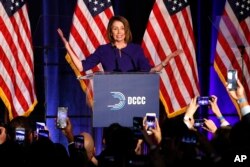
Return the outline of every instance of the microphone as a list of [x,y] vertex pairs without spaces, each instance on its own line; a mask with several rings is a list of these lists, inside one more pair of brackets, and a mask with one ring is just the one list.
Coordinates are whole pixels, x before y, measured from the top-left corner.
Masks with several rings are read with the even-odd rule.
[[239,45],[237,46],[240,51],[241,54],[243,55],[245,51],[245,46],[243,45]]
[[[131,55],[125,52],[121,49],[119,49],[120,52],[128,56],[132,65],[133,69],[127,71],[130,72],[137,72],[138,70],[136,64],[133,59]],[[116,67],[114,70],[114,71],[118,72],[122,72],[121,71],[119,67],[119,64],[117,59],[117,57],[115,61]],[[118,49],[115,44],[112,44],[112,47],[115,49]],[[114,49],[115,54],[116,54],[115,50]]]
[[117,72],[121,72],[120,67],[119,69],[119,64],[117,58],[115,60],[115,66],[116,68],[112,71]]
[[137,72],[138,71],[137,66],[136,66],[134,61],[131,55],[127,54],[128,53],[122,52],[124,53],[129,57],[133,67],[133,69],[128,71],[129,72]]
[[133,59],[132,56],[121,49],[120,48],[121,53],[122,53],[128,56],[132,65],[133,69],[127,71],[130,72],[137,72],[138,70],[136,64]]
[[[118,61],[117,56],[115,59],[115,69],[112,71],[117,72],[121,72],[121,70],[120,70]],[[115,49],[117,49],[116,44],[115,46],[112,42],[112,47],[114,50],[114,54],[116,55],[116,53]]]

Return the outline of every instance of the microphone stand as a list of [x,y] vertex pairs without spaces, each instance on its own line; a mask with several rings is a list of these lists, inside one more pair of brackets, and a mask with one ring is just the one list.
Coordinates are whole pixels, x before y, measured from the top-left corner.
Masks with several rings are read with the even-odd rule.
[[[129,54],[125,52],[121,49],[119,49],[115,46],[117,45],[112,44],[113,49],[114,47],[114,52],[116,56],[116,50],[117,48],[120,54],[122,53],[126,55],[130,60],[133,67],[133,69],[128,71],[131,72],[137,72],[138,70],[136,65],[133,59],[130,54]],[[119,69],[119,64],[117,58],[115,60],[116,69],[113,71],[117,72],[121,72],[120,67]]]
[[238,48],[241,54],[241,63],[242,77],[241,79],[243,80],[241,81],[244,86],[245,79],[244,76],[244,60],[245,50],[245,46],[243,45],[239,45]]

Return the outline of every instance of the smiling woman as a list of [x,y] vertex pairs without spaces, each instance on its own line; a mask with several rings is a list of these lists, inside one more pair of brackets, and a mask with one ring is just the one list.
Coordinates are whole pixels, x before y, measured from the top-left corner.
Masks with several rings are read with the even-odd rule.
[[62,31],[58,28],[58,32],[71,58],[76,66],[80,72],[89,70],[101,63],[104,71],[109,72],[115,71],[118,72],[129,72],[133,71],[138,72],[160,72],[172,58],[182,53],[182,50],[177,50],[168,56],[159,64],[154,67],[152,67],[144,54],[144,52],[140,45],[133,43],[131,43],[132,39],[132,34],[130,28],[129,23],[125,17],[119,16],[113,16],[109,21],[107,29],[107,34],[109,43],[98,46],[94,52],[87,56],[85,55],[86,59],[80,60],[78,55],[76,55],[69,43],[64,36]]

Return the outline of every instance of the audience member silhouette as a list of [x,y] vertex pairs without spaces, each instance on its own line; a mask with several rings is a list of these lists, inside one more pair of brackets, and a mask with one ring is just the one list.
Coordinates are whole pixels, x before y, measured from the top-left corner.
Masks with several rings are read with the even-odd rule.
[[[231,90],[227,89],[228,92],[231,97],[232,98],[237,102],[238,106],[240,109],[240,120],[236,124],[232,126],[231,132],[229,137],[231,142],[231,151],[228,151],[226,157],[225,155],[223,163],[233,166],[240,162],[241,162],[241,166],[245,167],[246,166],[250,166],[250,162],[249,159],[245,159],[244,162],[238,159],[237,158],[238,155],[239,157],[243,155],[247,157],[250,157],[250,143],[249,145],[250,137],[250,106],[248,101],[248,97],[246,97],[245,90],[242,84],[238,78],[237,83],[237,89],[235,90]],[[226,160],[231,159],[231,162]]]
[[[73,132],[73,128],[71,122],[69,118],[66,119],[67,123],[66,127],[62,129],[63,134],[64,134],[67,139],[68,143],[68,149],[70,158],[70,162],[72,166],[79,166],[90,167],[94,167],[98,165],[98,162],[96,158],[95,157],[95,148],[94,141],[92,137],[89,133],[85,132],[82,133],[78,135],[74,135]],[[75,138],[77,136],[81,136],[83,137],[83,141],[82,142],[83,147],[79,147],[78,144],[82,144],[80,143],[76,143]]]
[[113,167],[118,166],[125,166],[128,162],[130,157],[135,156],[136,141],[133,133],[131,129],[124,127],[117,123],[112,123],[109,127],[105,129],[104,134],[104,139],[105,147],[98,157],[98,163],[100,167],[111,166]]
[[11,166],[25,166],[25,157],[23,154],[23,150],[20,145],[19,145],[12,140],[10,140],[9,135],[8,125],[3,123],[1,123],[0,126],[0,154],[1,164],[7,164]]
[[39,138],[33,142],[30,146],[30,148],[28,154],[28,166],[33,166],[37,165],[42,166],[65,166],[70,165],[69,161],[69,157],[66,149],[63,145],[56,143],[56,144],[48,138],[42,137],[43,138]]

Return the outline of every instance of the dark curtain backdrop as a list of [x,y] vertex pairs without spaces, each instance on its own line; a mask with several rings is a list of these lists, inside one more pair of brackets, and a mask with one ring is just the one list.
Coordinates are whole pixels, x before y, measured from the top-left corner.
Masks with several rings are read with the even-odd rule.
[[[92,133],[96,141],[97,153],[99,153],[102,148],[101,142],[102,130],[97,128],[93,129],[91,125],[92,117],[92,112],[86,104],[85,94],[81,89],[80,85],[69,65],[64,58],[66,51],[56,32],[57,27],[61,27],[67,37],[68,37],[76,0],[28,0],[28,7],[34,46],[35,72],[35,76],[36,90],[38,98],[38,103],[31,115],[35,121],[45,121],[51,133],[52,140],[66,145],[67,143],[65,138],[59,130],[55,126],[55,118],[58,106],[67,106],[69,110],[69,116],[73,124],[75,134],[85,131]],[[221,110],[232,123],[238,120],[237,113],[225,89],[219,80],[213,69],[213,57],[215,49],[216,39],[216,26],[215,22],[217,17],[222,13],[225,0],[191,0],[191,8],[193,23],[193,27],[196,38],[197,61],[201,91],[201,95],[208,95],[213,94],[219,97],[218,104]],[[154,0],[112,0],[115,15],[124,15],[130,22],[133,35],[133,42],[137,43],[141,43],[150,12],[153,6]],[[197,114],[201,117],[211,117],[218,125],[218,121],[213,116],[207,107],[205,108],[200,108]]]

